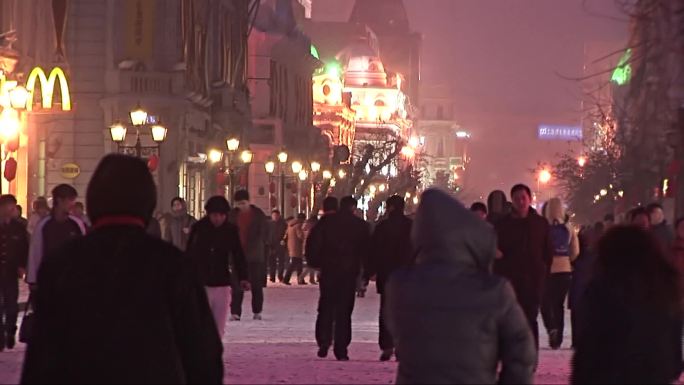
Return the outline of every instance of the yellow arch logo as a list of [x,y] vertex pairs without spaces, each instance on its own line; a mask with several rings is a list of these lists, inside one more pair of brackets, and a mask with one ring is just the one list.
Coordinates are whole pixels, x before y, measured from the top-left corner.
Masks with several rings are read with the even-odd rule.
[[33,104],[36,80],[39,80],[41,89],[42,108],[47,109],[52,109],[55,83],[59,79],[61,97],[62,101],[61,108],[64,111],[71,111],[71,102],[68,83],[63,70],[59,67],[54,67],[50,72],[49,76],[46,75],[43,69],[39,67],[35,67],[30,73],[27,80],[26,88],[29,93],[27,108],[30,112],[33,108]]

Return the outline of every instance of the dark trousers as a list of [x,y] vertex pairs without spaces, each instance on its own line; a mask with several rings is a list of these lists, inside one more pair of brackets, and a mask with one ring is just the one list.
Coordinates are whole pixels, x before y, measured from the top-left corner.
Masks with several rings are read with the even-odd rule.
[[542,318],[547,331],[558,330],[561,342],[564,328],[564,305],[571,283],[571,273],[552,273],[546,281],[544,299],[542,309]]
[[271,249],[268,262],[269,273],[270,281],[275,282],[276,278],[281,281],[283,280],[284,273],[287,260],[287,251],[285,247],[281,245],[279,245]]
[[537,298],[536,299],[537,295],[530,295],[524,296],[518,296],[518,301],[526,317],[532,333],[534,337],[537,351],[539,347],[539,335],[537,318],[539,314],[540,308],[540,302]]
[[[266,279],[265,265],[261,263],[248,263],[249,280],[251,285],[252,305],[252,312],[256,314],[263,312],[264,295],[265,277]],[[240,288],[239,283],[235,280],[232,287],[231,314],[242,316],[242,305],[244,297],[244,291]]]
[[17,329],[17,321],[19,309],[18,306],[18,302],[19,288],[17,275],[13,275],[0,277],[0,332],[5,332],[8,334],[14,334]]
[[297,273],[298,280],[300,283],[303,282],[303,257],[292,257],[282,282],[289,283],[293,272]]
[[379,345],[381,350],[385,350],[394,349],[394,344],[392,336],[387,328],[385,317],[385,295],[381,293],[380,298],[380,305],[379,328]]
[[351,318],[354,307],[356,286],[356,276],[330,276],[323,272],[320,279],[320,295],[316,325],[316,339],[319,347],[328,348],[334,343],[334,352],[336,356],[343,356],[347,355],[347,349],[351,341],[352,333]]

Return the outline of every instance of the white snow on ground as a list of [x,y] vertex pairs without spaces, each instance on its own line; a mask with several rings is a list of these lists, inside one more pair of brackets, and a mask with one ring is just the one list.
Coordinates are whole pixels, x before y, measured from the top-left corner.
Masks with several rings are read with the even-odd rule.
[[[352,383],[393,384],[396,366],[395,362],[379,363],[379,349],[377,345],[377,319],[379,299],[371,285],[366,298],[357,298],[353,321],[354,333],[349,362],[337,362],[331,354],[326,360],[317,358],[314,331],[318,293],[317,287],[295,285],[289,287],[278,285],[268,288],[265,293],[266,299],[263,321],[252,321],[249,294],[245,296],[243,319],[238,322],[229,322],[224,342],[225,383],[253,384],[270,383],[281,384],[304,383]],[[546,332],[542,329],[542,347],[536,382],[546,384],[562,384],[568,382],[570,353],[569,347],[569,330],[562,349],[554,352],[546,348]],[[13,350],[0,353],[0,383],[18,383],[25,348],[23,343]]]

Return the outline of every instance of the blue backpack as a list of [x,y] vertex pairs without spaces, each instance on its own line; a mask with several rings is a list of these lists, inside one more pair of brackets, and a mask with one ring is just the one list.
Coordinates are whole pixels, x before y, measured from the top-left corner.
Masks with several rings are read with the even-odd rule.
[[555,222],[550,228],[549,234],[551,241],[553,249],[553,256],[569,256],[570,248],[571,235],[568,227],[564,224],[559,223]]

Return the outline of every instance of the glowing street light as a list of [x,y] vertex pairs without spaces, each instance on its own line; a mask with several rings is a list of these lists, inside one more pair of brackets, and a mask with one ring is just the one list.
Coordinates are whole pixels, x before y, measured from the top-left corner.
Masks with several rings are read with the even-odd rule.
[[15,137],[19,135],[21,122],[17,111],[12,109],[4,109],[0,115],[0,138],[6,141],[14,139]]
[[277,156],[279,162],[283,164],[287,162],[288,158],[288,154],[284,151],[281,151]]
[[319,172],[321,168],[321,164],[319,162],[313,161],[315,162],[311,162],[310,167],[311,165],[311,171],[317,173],[315,172]]
[[406,192],[405,197],[405,199],[409,199],[411,198],[411,194],[408,192]]
[[265,165],[265,169],[268,174],[273,174],[275,170],[275,162],[271,161],[267,161]]
[[294,174],[298,174],[302,171],[303,167],[302,163],[298,161],[294,161],[291,166],[292,170]]
[[607,195],[608,193],[607,189],[601,189],[599,193],[602,197]]
[[340,179],[344,179],[346,177],[347,173],[342,168],[340,171],[339,169],[338,175]]
[[248,164],[252,162],[254,154],[253,153],[253,152],[248,149],[247,149],[243,151],[240,156],[243,163]]
[[139,104],[136,108],[129,113],[131,121],[132,124],[136,127],[140,127],[146,124],[147,120],[148,114],[145,110],[142,109],[140,105]]
[[622,190],[618,191],[618,196],[622,197],[620,198],[624,197],[624,192],[625,191]]
[[378,188],[380,192],[384,192],[386,190],[387,186],[383,183],[384,184],[380,184]]
[[326,180],[332,179],[332,172],[328,170],[324,170],[322,174],[324,179],[328,179]]
[[416,195],[413,199],[413,202],[416,206],[419,202],[419,199]]
[[226,143],[228,151],[233,152],[237,151],[237,150],[239,147],[240,141],[236,138],[231,138],[226,141]]
[[409,146],[404,146],[401,151],[401,153],[404,157],[409,158],[413,158],[415,155],[415,149]]
[[300,181],[304,181],[308,178],[308,174],[305,170],[301,170],[298,175]]
[[118,143],[122,143],[125,139],[127,133],[127,129],[124,125],[119,122],[117,122],[110,127],[110,134],[113,142]]
[[151,127],[152,138],[154,142],[158,143],[162,143],[165,139],[167,135],[167,128],[164,126],[160,124],[156,124]]
[[223,152],[219,150],[215,149],[211,149],[209,152],[208,157],[211,163],[217,163],[221,161],[223,157]]
[[468,132],[464,131],[457,131],[456,134],[457,138],[461,138],[461,139],[470,137],[470,134]]
[[420,140],[419,138],[414,136],[415,137],[411,137],[409,141],[409,145],[414,148],[416,148],[420,146]]
[[548,183],[552,178],[552,175],[550,171],[546,169],[544,169],[540,171],[539,176],[539,181],[544,184]]
[[371,185],[370,187],[369,185],[369,190],[371,194],[375,194],[377,190],[377,189],[375,185]]
[[26,110],[28,101],[30,95],[26,88],[22,86],[17,86],[8,91],[9,96],[10,105],[13,109],[18,110]]
[[584,167],[587,161],[587,158],[584,156],[580,156],[577,160],[579,167]]

